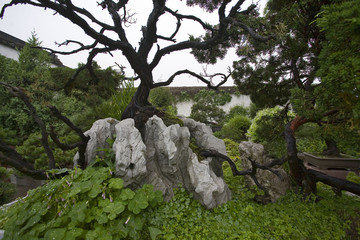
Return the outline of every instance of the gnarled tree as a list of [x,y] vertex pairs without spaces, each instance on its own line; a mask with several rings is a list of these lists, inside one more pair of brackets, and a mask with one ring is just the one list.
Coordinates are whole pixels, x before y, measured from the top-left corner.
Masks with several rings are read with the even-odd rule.
[[[148,98],[150,90],[157,87],[169,85],[175,77],[181,74],[189,74],[198,78],[210,87],[214,87],[221,85],[227,80],[227,76],[216,86],[212,85],[206,78],[187,69],[176,71],[167,81],[155,83],[153,77],[153,71],[165,55],[187,49],[201,50],[210,49],[219,49],[219,46],[235,35],[237,36],[247,33],[258,40],[266,40],[270,36],[261,36],[251,28],[251,22],[244,20],[252,17],[256,6],[251,4],[246,10],[240,9],[245,0],[205,1],[186,1],[189,6],[198,5],[208,11],[213,12],[217,9],[218,17],[218,24],[214,26],[195,16],[181,14],[176,10],[168,8],[166,0],[152,0],[153,6],[148,18],[146,26],[142,26],[142,36],[139,42],[139,46],[133,46],[128,39],[127,24],[132,24],[131,15],[127,10],[129,0],[123,0],[114,1],[110,0],[98,1],[98,7],[109,14],[112,22],[104,22],[96,18],[94,14],[70,0],[13,0],[3,6],[0,15],[3,18],[7,8],[20,4],[25,4],[52,10],[57,14],[62,16],[81,28],[93,40],[93,44],[85,45],[81,41],[69,40],[62,44],[75,44],[79,47],[67,52],[50,50],[58,54],[71,54],[83,51],[89,50],[89,55],[87,61],[69,81],[74,81],[77,73],[87,68],[91,70],[92,62],[98,53],[109,53],[120,50],[127,60],[141,82],[130,104],[124,113],[123,118],[134,117],[138,111],[150,105]],[[192,38],[177,42],[175,38],[180,30],[182,21],[192,21],[203,28],[206,39],[196,39]],[[170,15],[177,20],[177,24],[170,36],[162,36],[158,34],[157,24],[164,13]],[[164,47],[157,45],[157,41],[166,41],[170,43]],[[155,55],[151,58],[150,52],[153,48],[157,48]]]

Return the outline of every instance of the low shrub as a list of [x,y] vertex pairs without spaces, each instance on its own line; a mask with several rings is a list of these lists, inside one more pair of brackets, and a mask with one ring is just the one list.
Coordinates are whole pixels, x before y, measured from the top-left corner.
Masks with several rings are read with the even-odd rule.
[[[36,169],[48,169],[49,163],[48,157],[43,146],[41,142],[41,133],[33,133],[24,141],[22,145],[17,147],[16,150],[23,156],[24,160],[28,161],[29,163],[33,164]],[[61,149],[49,138],[49,144],[53,152],[56,162],[57,168],[71,168],[73,164],[73,158],[77,151],[77,149],[67,150],[65,151]],[[63,143],[67,144],[71,144],[79,141],[79,137],[74,133],[72,132],[64,136],[59,137],[59,140]]]
[[221,136],[223,137],[231,139],[239,142],[247,139],[246,134],[246,133],[249,128],[251,124],[251,122],[249,118],[245,116],[241,115],[237,115],[228,121],[222,128],[220,132]]
[[157,207],[163,200],[161,192],[153,192],[153,185],[145,185],[140,189],[136,191],[123,187],[123,180],[119,178],[114,178],[111,168],[105,167],[89,167],[85,170],[75,169],[71,174],[59,180],[50,181],[47,185],[43,186],[31,191],[26,199],[21,200],[7,210],[6,215],[9,217],[4,226],[5,231],[4,240],[9,239],[64,239],[68,240],[73,239],[140,239],[143,233],[150,235],[157,231],[155,228],[145,229],[145,220],[143,215],[148,209]]
[[238,115],[247,116],[249,115],[249,108],[244,107],[244,106],[237,105],[230,108],[229,112],[226,117],[226,122],[227,122],[231,119]]
[[160,88],[155,88],[150,91],[149,100],[149,102],[155,106],[156,107],[161,108],[159,109],[170,107],[168,106],[173,106],[175,100],[169,88],[167,87],[158,87]]
[[283,138],[282,134],[285,129],[285,125],[295,116],[293,112],[284,113],[282,108],[277,107],[272,108],[268,108],[258,111],[249,128],[247,132],[247,136],[254,142],[263,144],[265,148],[271,156],[280,157],[286,154],[285,142]]

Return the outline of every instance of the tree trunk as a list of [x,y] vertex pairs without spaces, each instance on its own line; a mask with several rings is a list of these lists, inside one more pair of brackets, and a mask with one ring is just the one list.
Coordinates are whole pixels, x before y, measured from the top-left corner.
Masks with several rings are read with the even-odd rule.
[[316,182],[309,176],[301,159],[298,158],[298,155],[295,136],[294,135],[297,128],[304,124],[308,122],[308,120],[298,116],[286,125],[284,135],[285,135],[285,139],[287,146],[287,155],[290,172],[290,176],[293,181],[297,187],[305,190],[305,194],[307,195],[311,193],[316,193]]
[[[304,189],[306,196],[312,193],[316,194],[316,182],[322,182],[328,185],[333,187],[337,192],[341,192],[341,190],[345,190],[355,194],[360,195],[360,185],[343,179],[341,179],[324,174],[315,170],[306,169],[302,161],[298,158],[297,153],[296,140],[294,135],[297,128],[302,125],[311,121],[308,119],[302,118],[298,116],[286,125],[284,134],[287,147],[287,154],[290,171],[290,176],[295,183],[297,187]],[[330,140],[329,144],[333,147],[334,141],[333,144]]]
[[123,116],[122,114],[122,119],[131,118],[135,118],[136,114],[143,110],[146,107],[152,106],[151,105],[148,101],[149,94],[151,89],[149,88],[151,87],[144,85],[146,84],[141,83],[134,95],[131,101],[124,111]]

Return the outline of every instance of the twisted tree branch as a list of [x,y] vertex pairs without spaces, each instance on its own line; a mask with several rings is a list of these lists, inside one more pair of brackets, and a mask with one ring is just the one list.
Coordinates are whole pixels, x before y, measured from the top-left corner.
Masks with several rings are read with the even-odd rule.
[[34,120],[38,125],[40,129],[42,138],[41,139],[42,144],[48,157],[49,161],[49,168],[54,170],[55,166],[55,159],[52,151],[49,145],[48,139],[48,135],[45,124],[42,120],[37,114],[37,112],[35,108],[31,103],[30,99],[29,98],[20,88],[13,86],[10,84],[2,82],[0,82],[0,86],[1,85],[8,89],[11,94],[16,97],[17,97],[22,100],[29,110],[29,114]]
[[257,161],[251,160],[249,157],[250,163],[251,161],[252,168],[240,171],[237,169],[236,165],[229,157],[214,150],[200,150],[200,155],[204,157],[215,157],[223,159],[228,162],[232,171],[234,177],[235,176],[241,176],[248,175],[253,179],[255,184],[266,193],[267,193],[267,191],[259,182],[256,176],[257,169],[267,170],[271,172],[281,179],[283,181],[283,177],[275,170],[271,168],[275,166],[278,165],[280,166],[288,160],[286,158],[280,159],[275,159],[270,163],[266,165],[261,165],[256,162]]

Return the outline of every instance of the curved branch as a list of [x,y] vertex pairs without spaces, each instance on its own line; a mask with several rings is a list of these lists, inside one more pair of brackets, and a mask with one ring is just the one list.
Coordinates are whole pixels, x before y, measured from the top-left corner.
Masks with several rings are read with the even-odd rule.
[[13,148],[9,146],[0,138],[0,162],[4,164],[4,165],[8,165],[11,166],[21,172],[35,179],[42,180],[46,180],[51,179],[60,178],[68,174],[68,171],[63,172],[56,174],[48,174],[46,171],[42,170],[36,170],[31,164],[24,160],[20,154]]
[[[124,42],[129,43],[126,36],[125,32],[122,26],[122,20],[120,16],[117,12],[120,8],[120,6],[119,6],[112,1],[103,1],[104,4],[108,6],[107,7],[108,11],[111,16],[115,27],[114,29],[117,34],[118,34],[119,38],[120,39]],[[125,7],[125,6],[127,2],[121,7]]]
[[84,9],[79,8],[70,3],[72,1],[66,2],[53,1],[47,0],[42,0],[38,3],[30,0],[13,0],[8,4],[4,5],[1,11],[0,16],[1,17],[4,15],[5,9],[13,5],[22,4],[26,4],[38,7],[45,8],[49,8],[53,10],[57,13],[66,18],[76,25],[83,29],[86,34],[96,40],[100,43],[106,46],[113,46],[121,50],[127,50],[132,47],[127,42],[114,40],[101,33],[90,26],[86,19],[81,16],[86,16],[88,18],[95,21],[95,23],[99,24],[103,29],[110,30],[114,30],[114,28],[104,23],[97,21],[93,15]]
[[72,149],[76,147],[78,147],[79,157],[78,162],[81,169],[85,169],[86,167],[85,155],[87,144],[90,138],[89,136],[85,136],[82,130],[74,125],[68,118],[62,115],[58,109],[54,106],[50,106],[49,108],[54,116],[61,120],[73,130],[74,130],[81,139],[81,141],[72,145],[67,145],[60,143],[53,130],[53,128],[51,132],[51,137],[54,141],[61,149],[65,150]]
[[88,58],[87,59],[87,63],[84,65],[78,68],[71,78],[68,80],[64,86],[65,92],[67,92],[67,90],[71,84],[75,81],[77,77],[83,70],[88,69],[89,72],[95,83],[98,82],[97,76],[95,74],[92,67],[93,60],[96,56],[97,54],[101,53],[110,52],[116,49],[114,48],[93,48],[93,49],[89,54]]
[[360,184],[358,184],[342,179],[341,179],[324,174],[315,170],[309,169],[307,169],[308,174],[309,172],[310,177],[314,179],[317,182],[322,182],[339,190],[344,190],[360,196]]
[[[185,18],[194,20],[198,22],[202,25],[204,29],[212,31],[212,36],[206,40],[200,41],[185,41],[165,47],[157,51],[151,63],[150,64],[150,68],[153,69],[158,65],[162,57],[172,52],[193,48],[194,49],[201,49],[205,50],[215,46],[221,42],[224,41],[230,37],[230,33],[228,33],[228,26],[231,24],[239,27],[244,29],[248,32],[250,36],[259,41],[266,41],[274,37],[273,35],[267,36],[265,37],[258,34],[249,26],[243,23],[239,22],[236,18],[237,15],[243,13],[238,11],[245,0],[239,0],[232,8],[227,16],[225,16],[225,9],[230,0],[225,0],[222,4],[219,9],[219,20],[220,20],[218,29],[216,31],[208,25],[204,23],[199,19],[195,17],[191,16],[185,16],[177,14],[178,16],[182,16]],[[251,5],[247,10],[250,12],[255,8]],[[173,12],[174,16],[177,16],[175,12]]]
[[41,133],[42,136],[41,141],[49,160],[49,168],[54,170],[55,166],[55,159],[52,151],[49,145],[48,139],[48,135],[45,124],[42,120],[37,114],[37,112],[34,106],[32,105],[30,100],[28,96],[19,88],[3,82],[0,82],[0,86],[1,85],[8,89],[11,94],[16,97],[17,97],[22,100],[29,110],[29,114],[39,126]]
[[165,11],[168,12],[172,15],[177,18],[178,22],[178,24],[181,20],[185,19],[192,20],[199,23],[203,28],[204,30],[208,30],[212,32],[215,30],[211,27],[211,25],[204,22],[199,18],[195,16],[191,15],[183,15],[176,12],[178,11],[174,11],[167,7],[165,7]]
[[80,45],[80,48],[72,50],[73,51],[64,52],[66,51],[57,51],[50,48],[44,47],[33,47],[35,48],[45,50],[50,52],[54,54],[66,55],[70,55],[76,53],[86,50],[89,50],[95,48],[97,44],[97,41],[96,41],[91,45],[84,45],[80,42],[73,40],[66,40],[65,42],[58,44],[56,44],[60,47],[64,45],[68,45],[70,43],[75,43]]
[[232,170],[233,176],[241,176],[248,175],[253,179],[255,184],[266,193],[267,192],[265,188],[261,185],[257,179],[256,175],[257,169],[267,170],[273,173],[274,174],[282,180],[283,180],[283,177],[275,170],[271,168],[277,165],[279,165],[280,166],[288,160],[286,158],[280,159],[275,159],[270,163],[267,165],[261,165],[257,163],[249,158],[247,158],[251,161],[252,168],[240,171],[237,169],[236,165],[229,157],[214,150],[202,150],[201,152],[200,150],[200,155],[204,157],[215,157],[223,159],[229,163],[231,170]]
[[[199,49],[206,49],[217,44],[220,40],[221,39],[216,38],[212,38],[201,42],[197,41],[190,41],[190,40],[171,45],[158,50],[149,66],[150,66],[151,69],[154,69],[159,63],[162,57],[173,52],[179,51],[192,48]],[[225,38],[226,36],[225,35],[220,38]]]
[[221,75],[223,79],[219,84],[215,85],[213,85],[211,81],[206,79],[204,76],[200,75],[189,70],[185,69],[186,70],[182,70],[178,71],[171,76],[167,81],[158,83],[154,83],[152,87],[153,88],[159,87],[166,86],[172,83],[175,77],[182,74],[188,74],[199,79],[201,81],[206,84],[209,89],[213,89],[216,90],[222,85],[226,82],[231,75],[231,73],[227,75],[219,73],[213,75],[213,76],[220,75]]

